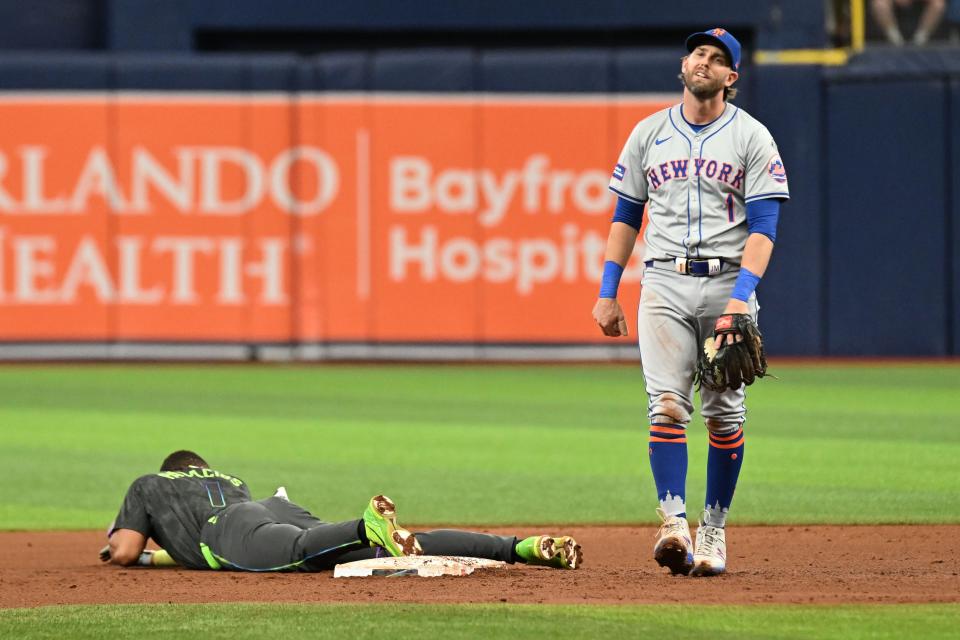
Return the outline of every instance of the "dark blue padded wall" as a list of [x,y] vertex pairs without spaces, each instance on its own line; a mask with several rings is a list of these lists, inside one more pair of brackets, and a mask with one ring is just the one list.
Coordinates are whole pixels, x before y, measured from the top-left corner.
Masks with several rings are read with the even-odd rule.
[[167,55],[161,57],[138,54],[129,56],[115,57],[113,80],[113,87],[120,90],[171,91],[261,91],[265,92],[290,91],[296,87],[296,76],[298,60],[295,56],[281,55],[260,56],[224,55],[213,56]]
[[248,66],[248,87],[251,91],[284,92],[294,90],[299,86],[297,81],[299,65],[296,57],[278,55],[276,56],[268,56],[246,57],[245,61]]
[[950,322],[953,355],[960,355],[960,80],[954,79],[950,84],[950,121],[952,125],[951,148],[951,161],[949,165],[949,173],[952,177],[948,216],[949,233],[947,238],[952,266],[952,311]]
[[120,57],[116,63],[115,88],[123,90],[203,91],[243,91],[249,88],[250,81],[249,64],[239,57],[226,57],[198,58],[194,56],[152,56],[141,55]]
[[6,54],[0,58],[0,87],[7,91],[15,90],[64,91],[96,91],[111,88],[113,80],[113,57],[105,55],[43,54],[38,53],[24,54]]
[[946,269],[944,195],[947,187],[946,86],[940,79],[920,80],[875,79],[869,83],[841,78],[829,82],[826,94],[825,182],[827,211],[826,267],[828,271],[826,303],[828,322],[827,349],[829,355],[868,355],[939,356],[947,354],[946,318],[949,297]]
[[[827,317],[822,304],[823,280],[825,276],[821,239],[824,222],[824,211],[821,201],[821,94],[822,89],[821,72],[818,67],[762,66],[752,69],[750,90],[753,106],[748,111],[766,125],[776,140],[788,174],[791,199],[782,205],[776,245],[771,263],[758,289],[758,296],[762,309],[760,316],[765,339],[771,354],[817,354],[822,352]],[[784,86],[805,99],[783,100]]]
[[429,49],[420,51],[399,51],[381,50],[372,55],[371,66],[371,88],[380,91],[470,92],[475,90],[475,79],[476,57],[470,50],[462,49],[445,50],[441,49]]
[[[364,53],[354,52],[338,52],[315,57],[310,59],[310,74],[313,78],[312,88],[330,91],[361,91],[369,88],[371,71],[370,56]],[[301,68],[301,77],[305,72]]]

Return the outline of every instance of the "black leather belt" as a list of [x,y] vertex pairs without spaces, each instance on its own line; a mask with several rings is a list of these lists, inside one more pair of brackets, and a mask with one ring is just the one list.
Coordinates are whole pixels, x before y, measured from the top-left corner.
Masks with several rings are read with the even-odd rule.
[[680,274],[698,277],[707,277],[714,276],[722,272],[724,265],[733,265],[722,258],[676,258],[673,260],[649,260],[645,262],[645,266],[650,267],[655,267],[673,270]]

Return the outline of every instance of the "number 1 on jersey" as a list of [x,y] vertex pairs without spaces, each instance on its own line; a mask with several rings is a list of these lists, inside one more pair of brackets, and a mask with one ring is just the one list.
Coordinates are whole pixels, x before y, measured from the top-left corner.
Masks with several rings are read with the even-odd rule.
[[735,214],[734,216],[735,208],[735,204],[734,199],[732,194],[729,194],[725,200],[727,209],[728,221],[733,223],[735,220]]

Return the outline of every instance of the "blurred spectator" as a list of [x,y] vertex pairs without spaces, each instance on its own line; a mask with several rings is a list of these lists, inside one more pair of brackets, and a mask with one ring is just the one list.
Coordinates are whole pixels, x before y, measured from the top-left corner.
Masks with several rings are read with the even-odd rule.
[[929,41],[931,36],[938,26],[945,10],[945,0],[872,0],[871,4],[874,18],[881,28],[888,41],[897,46],[904,45],[904,38],[899,28],[894,8],[894,4],[901,8],[906,8],[915,3],[925,3],[926,5],[920,17],[917,28],[912,38],[913,44],[924,45]]
[[850,0],[824,0],[825,4],[825,25],[830,44],[835,47],[847,47],[851,45],[851,31]]

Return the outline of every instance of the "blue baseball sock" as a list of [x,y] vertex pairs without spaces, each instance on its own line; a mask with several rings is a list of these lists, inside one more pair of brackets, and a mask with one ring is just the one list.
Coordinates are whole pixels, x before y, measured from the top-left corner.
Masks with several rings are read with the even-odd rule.
[[653,423],[650,428],[649,457],[661,507],[666,515],[685,517],[685,485],[688,463],[685,427],[681,425]]
[[743,460],[744,448],[744,434],[741,425],[733,432],[726,434],[709,433],[709,443],[706,492],[706,524],[717,527],[724,527],[727,514],[733,498]]

